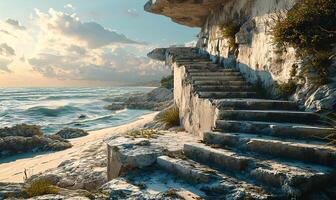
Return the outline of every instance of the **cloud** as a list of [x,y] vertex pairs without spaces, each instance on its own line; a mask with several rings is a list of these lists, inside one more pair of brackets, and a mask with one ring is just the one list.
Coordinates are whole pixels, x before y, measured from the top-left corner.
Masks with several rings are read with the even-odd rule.
[[13,60],[7,58],[0,55],[0,73],[1,71],[10,73],[11,71],[8,67],[9,64],[12,63]]
[[6,43],[2,43],[1,45],[0,43],[0,55],[5,56],[15,56],[15,50],[7,44]]
[[140,16],[136,9],[127,9],[125,12],[126,15],[130,17],[136,18]]
[[78,40],[78,41],[86,43],[89,48],[99,48],[107,45],[120,43],[127,44],[141,44],[128,38],[124,35],[111,30],[105,28],[101,25],[95,22],[81,22],[78,17],[74,14],[69,14],[57,11],[50,9],[48,13],[44,13],[36,9],[37,20],[42,29],[46,32],[52,32],[55,34],[66,36]]
[[86,52],[85,58],[80,56],[82,54],[86,51],[73,51],[72,50],[81,48],[73,46],[69,46],[66,51],[71,51],[63,54],[40,53],[35,57],[28,60],[29,63],[34,66],[34,70],[35,70],[47,77],[51,77],[60,79],[75,80],[88,80],[111,81],[115,81],[132,83],[149,80],[157,80],[168,73],[170,73],[168,69],[163,68],[162,64],[152,61],[146,57],[138,56],[132,53],[125,51],[121,46],[114,49],[106,48],[98,50],[95,52]]
[[10,18],[6,20],[6,23],[10,25],[14,28],[18,30],[25,30],[26,28],[20,24],[18,20],[10,19]]
[[63,7],[65,8],[72,9],[70,10],[75,10],[76,8],[71,4],[67,4]]

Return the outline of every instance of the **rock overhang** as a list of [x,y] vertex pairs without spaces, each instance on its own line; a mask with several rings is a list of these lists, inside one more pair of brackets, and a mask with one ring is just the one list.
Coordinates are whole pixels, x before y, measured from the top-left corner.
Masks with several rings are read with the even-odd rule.
[[185,25],[191,27],[202,27],[206,21],[209,14],[214,10],[226,3],[233,0],[149,0],[144,7],[145,11],[169,17],[175,22],[179,24]]

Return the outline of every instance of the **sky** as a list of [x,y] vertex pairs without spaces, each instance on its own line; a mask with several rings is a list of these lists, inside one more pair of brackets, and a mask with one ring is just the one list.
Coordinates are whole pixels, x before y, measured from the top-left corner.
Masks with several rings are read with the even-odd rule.
[[163,64],[147,58],[146,54],[156,47],[166,47],[172,45],[184,45],[196,40],[196,36],[199,30],[194,28],[185,27],[174,23],[167,17],[156,15],[143,11],[143,6],[147,0],[97,0],[93,1],[83,0],[0,0],[0,87],[73,87],[96,86],[112,86],[139,83],[156,80],[170,73],[170,69],[166,68]]

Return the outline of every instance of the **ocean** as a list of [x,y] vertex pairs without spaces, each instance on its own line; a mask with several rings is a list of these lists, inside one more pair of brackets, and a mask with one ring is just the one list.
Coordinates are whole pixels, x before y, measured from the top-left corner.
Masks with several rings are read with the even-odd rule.
[[148,110],[136,110],[126,109],[118,111],[104,110],[104,106],[111,104],[114,97],[130,93],[144,93],[154,89],[149,87],[123,87],[99,88],[94,88],[0,88],[0,128],[13,126],[17,124],[32,124],[41,126],[42,131],[46,134],[51,134],[55,133],[63,128],[77,128],[89,131],[101,129],[126,123],[142,115],[152,112]]

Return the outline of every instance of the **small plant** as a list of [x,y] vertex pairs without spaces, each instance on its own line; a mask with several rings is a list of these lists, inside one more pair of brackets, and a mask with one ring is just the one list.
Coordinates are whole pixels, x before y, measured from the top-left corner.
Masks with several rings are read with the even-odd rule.
[[175,107],[170,108],[163,113],[158,117],[158,121],[159,121],[165,124],[167,129],[175,126],[179,126],[180,125],[179,110],[177,106],[173,106]]
[[160,135],[162,135],[161,133],[153,129],[141,129],[137,130],[133,130],[126,133],[126,134],[128,137],[137,138],[148,138],[146,139],[152,138],[156,138]]
[[30,183],[29,186],[25,189],[25,193],[29,196],[27,197],[32,197],[44,195],[49,194],[59,194],[59,188],[58,188],[55,186],[49,181],[45,179],[40,179]]
[[240,27],[239,24],[238,24],[233,21],[229,22],[224,24],[220,27],[223,37],[227,38],[229,43],[230,48],[235,49],[237,48],[237,45],[235,41],[235,36],[239,31]]

